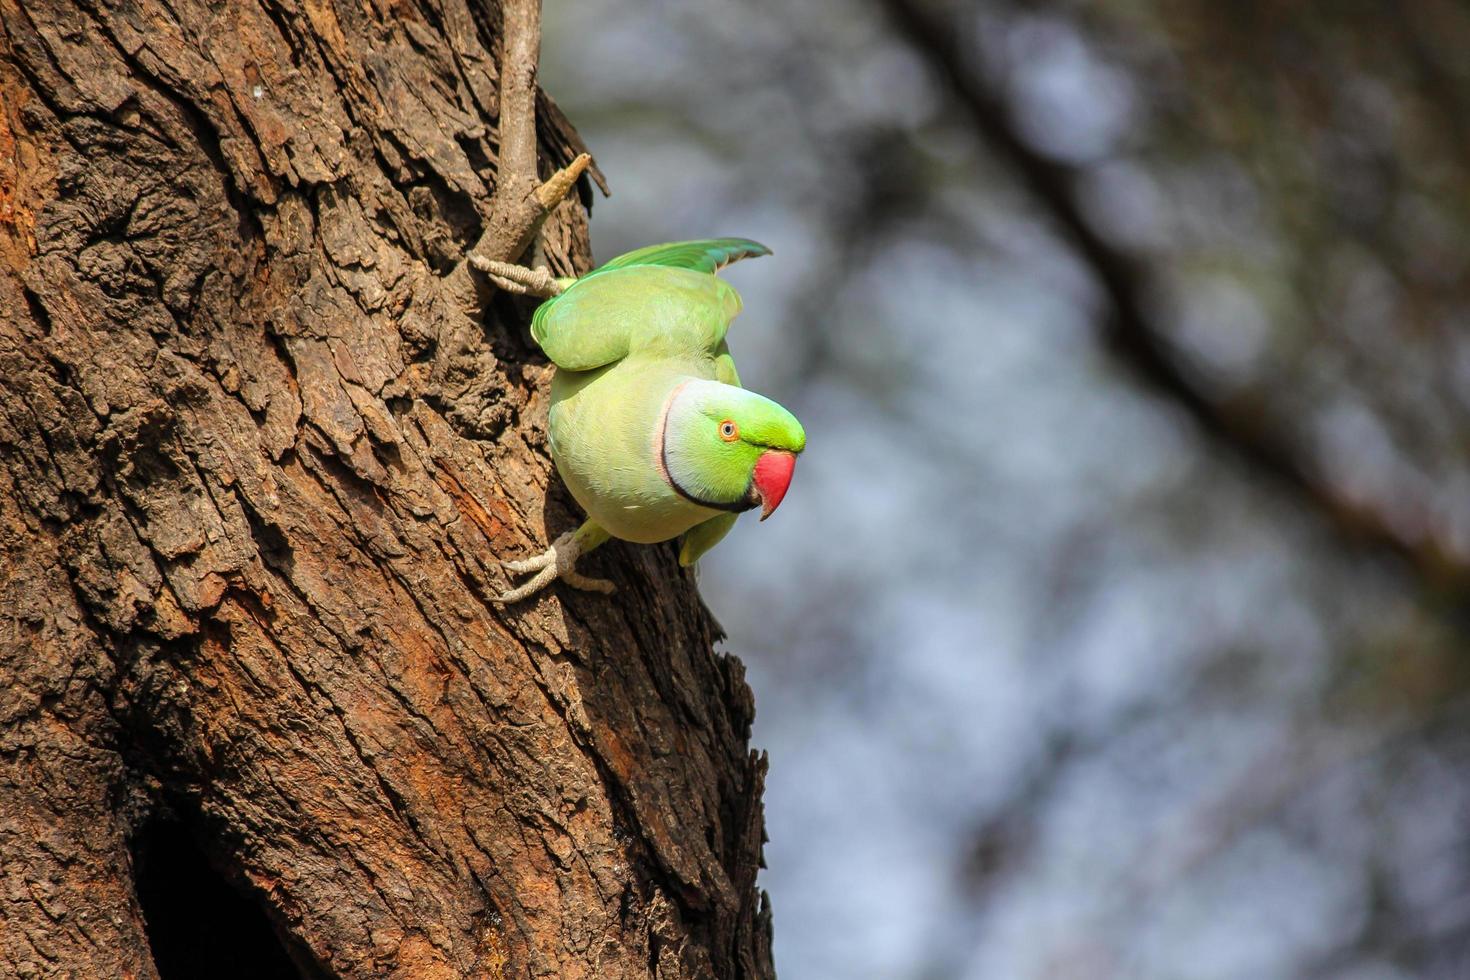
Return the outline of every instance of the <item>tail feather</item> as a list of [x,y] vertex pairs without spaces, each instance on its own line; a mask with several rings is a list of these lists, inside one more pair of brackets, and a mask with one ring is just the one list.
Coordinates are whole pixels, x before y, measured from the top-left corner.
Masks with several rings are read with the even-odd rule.
[[645,265],[663,266],[688,269],[712,274],[726,265],[744,258],[770,255],[772,250],[761,244],[744,238],[721,238],[652,245],[618,256],[597,269],[596,272]]

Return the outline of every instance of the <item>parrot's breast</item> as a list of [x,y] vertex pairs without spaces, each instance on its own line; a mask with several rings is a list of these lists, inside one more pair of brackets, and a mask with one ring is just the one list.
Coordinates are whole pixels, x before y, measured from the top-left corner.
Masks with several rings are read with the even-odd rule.
[[670,539],[722,512],[699,505],[679,495],[666,478],[658,456],[658,432],[663,411],[675,387],[691,378],[713,378],[713,362],[642,359],[635,356],[596,371],[574,372],[558,369],[552,387],[549,432],[552,454],[559,473],[586,514],[617,538],[639,543],[651,543]]

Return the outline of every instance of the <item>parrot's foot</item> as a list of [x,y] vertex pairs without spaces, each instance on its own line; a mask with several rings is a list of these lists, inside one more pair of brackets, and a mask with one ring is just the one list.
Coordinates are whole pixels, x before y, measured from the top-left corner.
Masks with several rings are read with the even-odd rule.
[[613,594],[616,590],[615,584],[609,580],[585,576],[572,570],[563,573],[562,579],[575,588],[585,591],[595,591],[607,594]]
[[537,572],[533,578],[514,589],[507,591],[494,600],[497,604],[508,604],[520,601],[540,591],[558,578],[577,589],[607,593],[615,592],[615,586],[609,581],[588,577],[576,572],[574,567],[578,558],[607,540],[607,532],[589,521],[576,531],[567,532],[556,539],[544,553],[523,560],[506,562],[502,567],[514,574]]
[[565,288],[544,266],[533,269],[509,263],[492,260],[476,254],[471,254],[468,259],[474,268],[486,274],[497,286],[506,291],[522,295],[530,295],[544,298],[559,295]]

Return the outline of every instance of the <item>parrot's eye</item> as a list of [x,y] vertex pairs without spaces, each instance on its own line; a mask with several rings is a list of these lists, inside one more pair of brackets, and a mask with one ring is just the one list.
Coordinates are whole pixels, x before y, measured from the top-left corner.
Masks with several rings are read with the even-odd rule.
[[732,442],[738,439],[739,433],[737,424],[733,421],[728,419],[721,422],[719,428],[719,432],[721,439],[727,442]]

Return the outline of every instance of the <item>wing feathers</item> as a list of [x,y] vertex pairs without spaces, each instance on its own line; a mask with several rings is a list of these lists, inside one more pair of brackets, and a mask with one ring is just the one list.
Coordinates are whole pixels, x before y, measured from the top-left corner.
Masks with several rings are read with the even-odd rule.
[[759,243],[744,238],[723,238],[721,239],[699,240],[653,245],[618,256],[600,267],[596,272],[642,265],[654,265],[688,269],[712,274],[726,265],[744,258],[771,255],[770,249]]
[[722,344],[726,329],[740,308],[738,293],[713,275],[721,267],[742,258],[771,254],[765,246],[747,239],[727,238],[654,245],[621,255],[573,283],[561,294],[546,301],[535,311],[531,334],[550,358],[563,369],[589,371],[626,357],[633,349],[666,350],[673,354],[720,350],[734,377],[733,364]]

